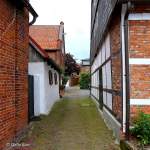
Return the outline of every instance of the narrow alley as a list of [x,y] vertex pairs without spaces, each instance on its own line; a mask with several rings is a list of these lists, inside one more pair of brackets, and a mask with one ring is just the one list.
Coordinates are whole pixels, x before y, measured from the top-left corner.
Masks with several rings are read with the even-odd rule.
[[75,88],[70,88],[66,89],[66,93],[64,98],[55,104],[52,110],[48,116],[41,116],[39,120],[32,122],[30,133],[28,135],[24,140],[25,143],[31,143],[31,150],[117,150],[120,148],[115,144],[115,140],[112,135],[112,132],[108,130],[98,112],[96,106],[93,101],[89,97],[89,92],[86,90],[81,90],[77,87],[73,87]]

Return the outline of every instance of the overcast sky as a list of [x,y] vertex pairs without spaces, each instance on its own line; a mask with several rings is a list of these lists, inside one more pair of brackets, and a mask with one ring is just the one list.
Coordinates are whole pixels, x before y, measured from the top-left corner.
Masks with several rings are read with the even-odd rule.
[[90,6],[91,0],[30,0],[31,3],[34,8],[38,14],[39,16],[35,24],[48,25],[56,25],[60,23],[60,21],[63,21],[65,25],[65,30],[66,36],[65,34],[66,48],[66,52],[69,52],[75,56],[75,58],[80,59],[89,58],[90,48]]

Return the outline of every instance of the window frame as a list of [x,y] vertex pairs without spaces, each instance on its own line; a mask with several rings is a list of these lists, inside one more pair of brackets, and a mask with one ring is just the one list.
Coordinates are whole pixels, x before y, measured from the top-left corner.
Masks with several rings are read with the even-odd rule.
[[56,86],[58,83],[58,77],[56,71],[54,74],[54,80]]
[[50,69],[48,73],[49,77],[49,84],[52,85],[53,85],[53,74],[51,70]]

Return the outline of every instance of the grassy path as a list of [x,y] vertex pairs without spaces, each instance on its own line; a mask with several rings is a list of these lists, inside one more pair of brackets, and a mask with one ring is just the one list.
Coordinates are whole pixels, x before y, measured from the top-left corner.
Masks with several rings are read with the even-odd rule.
[[114,140],[112,136],[112,132],[108,130],[100,116],[98,112],[94,103],[88,98],[83,98],[81,99],[73,100],[65,99],[60,101],[55,104],[51,112],[48,116],[43,116],[41,117],[41,121],[34,122],[32,126],[33,126],[32,131],[28,136],[29,137],[25,140],[30,142],[34,145],[31,150],[119,150],[118,146],[114,144]]

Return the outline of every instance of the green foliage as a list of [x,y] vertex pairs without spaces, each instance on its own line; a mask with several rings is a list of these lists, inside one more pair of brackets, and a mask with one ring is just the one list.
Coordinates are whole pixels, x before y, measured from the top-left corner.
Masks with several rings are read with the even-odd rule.
[[66,85],[66,84],[69,79],[69,77],[64,75],[62,81],[62,85]]
[[135,121],[133,129],[131,129],[131,134],[137,137],[142,145],[145,145],[150,144],[150,115],[144,114],[143,112],[139,112],[139,114],[136,120]]
[[80,74],[80,79],[79,83],[80,85],[80,89],[88,89],[90,84],[90,74],[88,73],[84,73]]
[[79,66],[74,58],[74,56],[69,53],[68,53],[66,54],[65,55],[65,74],[70,76],[72,73],[76,73],[79,74],[80,72],[80,66]]

